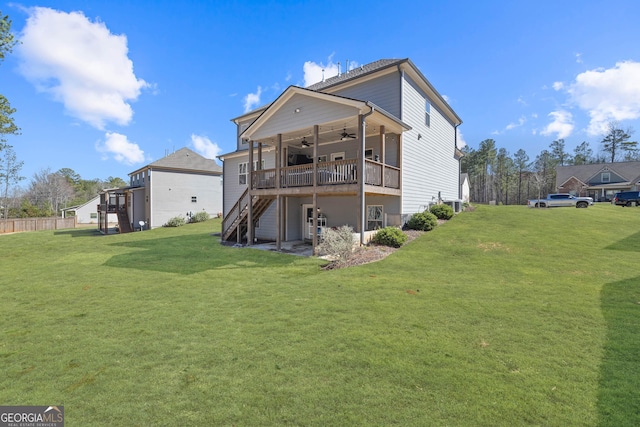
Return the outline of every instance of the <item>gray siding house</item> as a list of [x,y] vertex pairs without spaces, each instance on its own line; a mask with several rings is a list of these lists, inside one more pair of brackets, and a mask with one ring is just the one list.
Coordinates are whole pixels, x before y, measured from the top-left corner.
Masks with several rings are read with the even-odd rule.
[[[119,232],[132,231],[139,228],[148,229],[163,226],[170,219],[177,216],[187,217],[201,211],[207,212],[211,217],[222,214],[222,169],[214,160],[206,158],[185,147],[137,170],[129,173],[130,185],[125,188],[106,190],[101,195],[100,211],[118,213]],[[107,224],[100,220],[100,229],[108,233]],[[104,213],[99,218],[107,219]]]
[[596,201],[611,201],[617,192],[633,190],[640,190],[640,162],[636,161],[578,165],[560,166],[556,167],[556,187],[559,192],[571,193],[575,195],[592,197]]
[[[75,216],[77,224],[98,224],[98,212],[97,208],[100,198],[98,194],[95,197],[81,205],[70,207],[62,210],[63,214],[63,217]],[[117,219],[114,213],[108,221],[114,221]]]
[[306,240],[316,246],[319,234],[325,227],[352,226],[363,244],[376,229],[389,225],[402,225],[409,215],[425,210],[432,202],[445,201],[460,207],[460,152],[456,146],[457,127],[463,122],[410,59],[387,59],[371,63],[305,88],[290,86],[271,104],[232,119],[237,127],[237,150],[219,157],[224,161],[224,190],[222,239],[251,242],[255,239],[273,240],[279,249],[281,241]]

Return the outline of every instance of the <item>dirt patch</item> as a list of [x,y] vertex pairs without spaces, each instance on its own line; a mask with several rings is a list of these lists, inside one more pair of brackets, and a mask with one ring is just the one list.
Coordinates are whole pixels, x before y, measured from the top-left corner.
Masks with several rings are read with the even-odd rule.
[[[330,270],[366,264],[383,259],[400,248],[394,248],[386,246],[378,245],[372,243],[370,244],[356,249],[346,262],[333,261],[323,267],[326,270]],[[408,238],[405,244],[424,234],[422,231],[410,230],[406,230],[404,231]]]

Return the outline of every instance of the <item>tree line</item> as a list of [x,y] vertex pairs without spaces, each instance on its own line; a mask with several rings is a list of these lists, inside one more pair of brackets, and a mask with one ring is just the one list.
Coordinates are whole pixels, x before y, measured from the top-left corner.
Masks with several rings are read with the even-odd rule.
[[97,179],[86,180],[70,168],[63,168],[53,173],[50,169],[44,169],[35,173],[26,189],[19,187],[14,187],[12,193],[5,199],[5,217],[19,218],[61,216],[61,210],[69,207],[82,205],[97,195],[103,188],[116,188],[126,186],[126,182],[118,177],[109,177],[105,180]]
[[621,129],[619,122],[610,122],[607,127],[607,132],[600,142],[601,150],[595,155],[589,143],[585,141],[575,147],[572,153],[566,150],[564,138],[551,142],[548,149],[543,150],[533,159],[521,148],[512,155],[504,148],[497,148],[496,143],[493,139],[482,140],[477,150],[467,145],[462,149],[464,156],[461,161],[461,172],[468,174],[470,187],[470,201],[478,203],[517,204],[525,204],[527,199],[540,197],[556,191],[556,166],[589,164],[622,161],[640,161],[640,153],[637,142],[630,140],[633,129]]

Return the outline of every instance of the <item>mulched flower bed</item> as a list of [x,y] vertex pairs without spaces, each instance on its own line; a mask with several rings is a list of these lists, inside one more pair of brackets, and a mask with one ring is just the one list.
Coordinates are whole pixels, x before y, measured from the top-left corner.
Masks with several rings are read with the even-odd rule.
[[[322,268],[326,270],[330,270],[366,264],[382,259],[401,248],[396,248],[370,243],[369,245],[356,249],[352,255],[345,262],[333,261]],[[409,230],[404,230],[405,233],[408,237],[406,244],[425,233],[423,231]]]

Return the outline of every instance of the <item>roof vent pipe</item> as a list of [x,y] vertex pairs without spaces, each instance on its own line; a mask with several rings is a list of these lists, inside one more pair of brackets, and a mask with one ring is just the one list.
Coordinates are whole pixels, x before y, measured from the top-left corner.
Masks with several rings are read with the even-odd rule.
[[337,63],[338,67],[338,76],[341,76],[341,63],[339,62]]
[[322,72],[322,80],[320,81],[324,82],[325,80],[324,73],[325,71],[323,67]]

